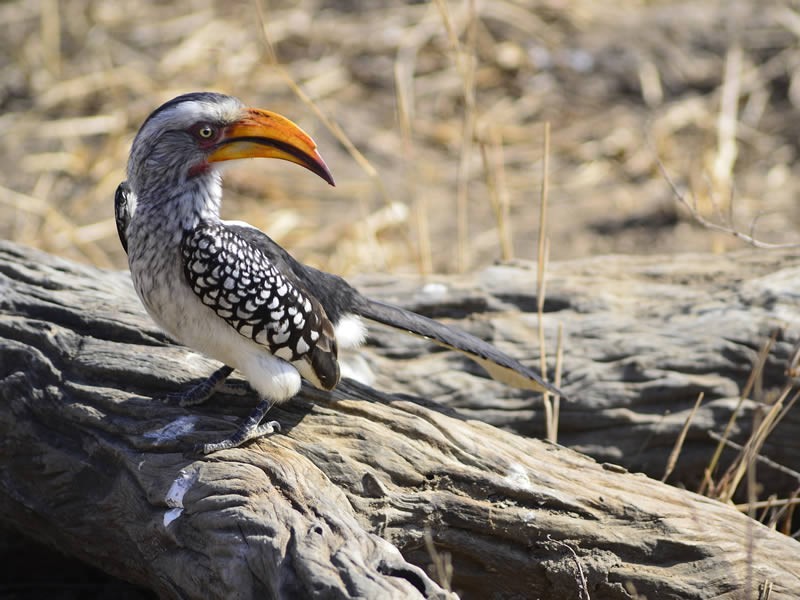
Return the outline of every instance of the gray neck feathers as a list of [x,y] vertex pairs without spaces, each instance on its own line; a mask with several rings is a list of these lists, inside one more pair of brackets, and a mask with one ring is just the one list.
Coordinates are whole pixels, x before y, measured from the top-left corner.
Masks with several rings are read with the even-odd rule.
[[221,176],[216,170],[212,169],[186,180],[173,187],[147,188],[136,194],[137,202],[134,221],[145,222],[160,229],[177,232],[194,228],[200,220],[211,221],[218,220],[222,195]]

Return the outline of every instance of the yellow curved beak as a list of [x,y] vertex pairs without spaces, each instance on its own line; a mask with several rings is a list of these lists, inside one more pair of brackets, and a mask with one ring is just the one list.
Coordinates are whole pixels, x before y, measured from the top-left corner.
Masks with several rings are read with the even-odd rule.
[[331,185],[335,185],[332,175],[316,148],[315,142],[298,126],[290,120],[276,113],[260,109],[248,108],[244,117],[226,129],[220,142],[208,158],[209,163],[246,158],[275,158],[290,161],[311,170]]

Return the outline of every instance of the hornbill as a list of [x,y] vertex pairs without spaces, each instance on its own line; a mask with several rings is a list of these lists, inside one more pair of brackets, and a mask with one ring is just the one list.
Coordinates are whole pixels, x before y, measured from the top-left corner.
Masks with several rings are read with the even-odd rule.
[[301,264],[265,234],[245,222],[220,220],[222,185],[219,162],[254,157],[283,159],[303,166],[334,186],[333,178],[311,138],[289,120],[273,112],[247,107],[238,99],[218,93],[203,92],[184,94],[161,105],[144,121],[133,142],[127,167],[127,180],[118,187],[115,200],[115,216],[121,242],[127,253],[134,287],[151,318],[174,339],[224,364],[209,379],[177,396],[184,405],[204,402],[236,367],[260,395],[260,402],[230,437],[201,446],[205,454],[232,447],[274,431],[277,422],[261,422],[272,405],[289,400],[299,392],[302,377],[318,388],[332,390],[341,378],[336,349],[359,346],[366,336],[362,317],[416,335],[461,352],[481,365],[493,378],[514,387],[564,395],[529,368],[480,339],[404,309],[363,296],[341,278]]

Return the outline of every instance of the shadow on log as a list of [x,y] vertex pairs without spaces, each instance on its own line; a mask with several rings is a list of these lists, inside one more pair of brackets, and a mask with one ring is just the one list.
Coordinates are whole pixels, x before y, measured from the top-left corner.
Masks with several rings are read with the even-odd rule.
[[[379,330],[354,372],[372,371],[374,387],[346,380],[332,395],[304,387],[300,397],[271,414],[285,431],[243,447],[200,458],[186,450],[231,429],[256,401],[252,392],[222,393],[201,409],[181,409],[151,399],[206,375],[218,365],[168,342],[142,311],[126,273],[102,272],[7,243],[0,245],[0,517],[26,534],[167,598],[292,597],[436,598],[450,595],[427,574],[433,559],[424,535],[430,531],[436,556],[450,555],[453,571],[450,587],[464,598],[661,598],[756,598],[770,585],[772,598],[800,598],[800,543],[748,519],[730,507],[559,447],[494,427],[488,423],[535,435],[538,401],[495,385],[451,353],[431,352],[427,344]],[[702,390],[711,398],[686,451],[701,454],[714,444],[698,430],[720,426],[761,342],[777,324],[786,327],[769,360],[766,381],[777,380],[790,351],[796,290],[785,300],[800,258],[747,253],[659,266],[654,259],[611,259],[555,265],[547,325],[551,334],[560,320],[567,329],[566,388],[576,401],[562,408],[562,440],[618,463],[663,462],[675,439],[654,429],[667,405],[681,423],[680,411]],[[429,314],[462,318],[462,326],[531,361],[531,314],[531,273],[522,266],[490,268],[471,284],[455,281],[418,290],[408,282],[362,281],[361,288],[385,298],[406,296],[405,305]],[[378,392],[393,389],[420,394],[429,400]],[[797,457],[797,436],[784,457]],[[784,436],[797,424],[787,420]]]

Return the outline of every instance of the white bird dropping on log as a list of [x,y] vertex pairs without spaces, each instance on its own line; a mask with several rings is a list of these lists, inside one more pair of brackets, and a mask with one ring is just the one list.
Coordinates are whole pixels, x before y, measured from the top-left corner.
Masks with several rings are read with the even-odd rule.
[[181,470],[178,477],[174,480],[166,494],[165,499],[165,504],[171,508],[164,512],[163,523],[165,528],[167,527],[183,513],[183,498],[185,494],[197,480],[197,471],[191,471]]
[[180,438],[192,432],[198,419],[196,416],[182,416],[164,426],[144,433],[144,437],[154,439],[158,442],[169,442]]

